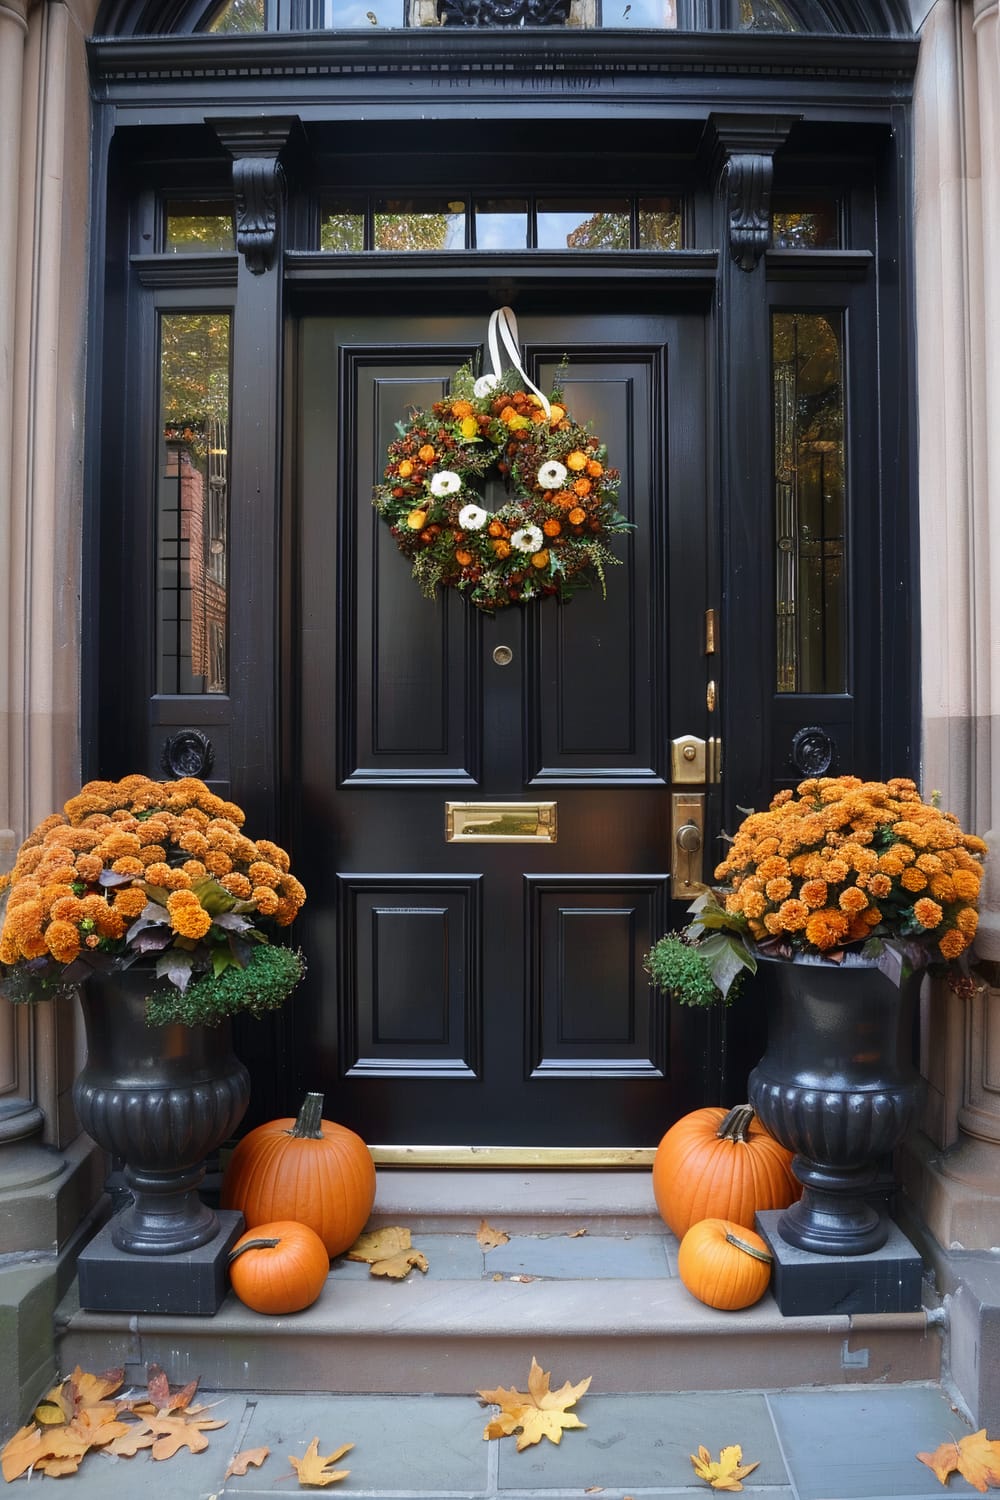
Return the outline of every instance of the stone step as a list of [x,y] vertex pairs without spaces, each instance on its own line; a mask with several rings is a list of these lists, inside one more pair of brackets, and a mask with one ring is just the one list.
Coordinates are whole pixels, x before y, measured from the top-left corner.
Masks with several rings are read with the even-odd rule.
[[[57,1313],[60,1367],[64,1370],[124,1365],[127,1379],[142,1382],[147,1363],[157,1362],[178,1382],[198,1375],[205,1390],[453,1394],[524,1382],[532,1355],[559,1381],[594,1375],[594,1388],[609,1392],[755,1389],[935,1381],[941,1376],[941,1330],[932,1311],[783,1318],[769,1293],[755,1307],[736,1313],[714,1312],[691,1297],[676,1276],[676,1241],[656,1215],[647,1173],[437,1173],[381,1171],[372,1225],[404,1224],[430,1263],[425,1275],[414,1269],[402,1283],[371,1277],[367,1265],[336,1260],[321,1298],[305,1312],[282,1318],[262,1318],[229,1296],[214,1318],[80,1312],[73,1289]],[[509,1243],[485,1252],[474,1236],[482,1220],[510,1235]]]

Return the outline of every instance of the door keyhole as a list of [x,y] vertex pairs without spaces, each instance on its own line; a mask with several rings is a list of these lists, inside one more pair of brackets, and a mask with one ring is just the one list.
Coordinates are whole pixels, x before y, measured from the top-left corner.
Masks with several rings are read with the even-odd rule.
[[499,645],[494,648],[492,655],[495,664],[499,666],[504,667],[510,664],[513,658],[513,651],[508,645]]

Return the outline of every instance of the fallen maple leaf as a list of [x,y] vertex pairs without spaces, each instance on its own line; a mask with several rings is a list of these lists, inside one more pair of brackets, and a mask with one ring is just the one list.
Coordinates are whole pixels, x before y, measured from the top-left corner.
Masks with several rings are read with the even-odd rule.
[[250,1465],[260,1467],[269,1455],[270,1450],[266,1445],[257,1448],[244,1450],[234,1455],[225,1472],[224,1479],[234,1476],[245,1476]]
[[71,1375],[47,1393],[34,1412],[34,1419],[45,1426],[71,1421],[76,1414],[103,1403],[121,1387],[124,1377],[124,1369],[118,1368],[96,1375],[85,1372],[78,1365]]
[[429,1264],[425,1255],[416,1249],[408,1249],[400,1252],[390,1258],[372,1263],[370,1267],[371,1274],[375,1276],[384,1276],[394,1279],[400,1279],[406,1276],[411,1268],[415,1266],[424,1274],[429,1270]]
[[481,1222],[476,1235],[477,1240],[484,1250],[488,1251],[499,1246],[509,1243],[509,1235],[504,1231],[490,1226],[484,1217]]
[[351,1261],[372,1263],[388,1259],[400,1252],[411,1248],[411,1237],[410,1230],[403,1227],[395,1226],[368,1232],[361,1235],[346,1253],[346,1258]]
[[528,1381],[528,1392],[502,1388],[478,1391],[479,1399],[485,1404],[497,1404],[501,1409],[499,1415],[491,1419],[484,1431],[484,1440],[513,1434],[518,1429],[517,1452],[540,1441],[543,1436],[559,1445],[563,1429],[586,1427],[576,1415],[567,1410],[588,1390],[592,1379],[591,1375],[575,1386],[567,1382],[556,1392],[550,1391],[550,1373],[542,1370],[533,1356]]
[[0,1464],[5,1482],[11,1482],[32,1467],[44,1453],[45,1449],[41,1430],[37,1425],[29,1424],[15,1432],[5,1445],[0,1456]]
[[301,1460],[289,1455],[289,1461],[296,1472],[300,1486],[324,1486],[348,1477],[350,1470],[329,1470],[328,1465],[336,1462],[354,1447],[354,1443],[347,1443],[326,1456],[319,1455],[319,1437],[314,1437]]
[[567,1233],[567,1237],[573,1238],[586,1236],[588,1232],[586,1227],[581,1227]]
[[740,1481],[759,1466],[759,1461],[746,1465],[742,1464],[742,1450],[740,1445],[734,1445],[723,1448],[718,1461],[712,1460],[709,1452],[703,1445],[699,1445],[698,1455],[689,1455],[697,1477],[709,1483],[712,1488],[731,1492],[742,1491],[743,1487]]
[[396,1226],[362,1234],[347,1253],[347,1259],[370,1263],[370,1274],[395,1279],[403,1279],[414,1265],[426,1274],[429,1267],[426,1257],[423,1253],[412,1248],[410,1230],[402,1227]]
[[985,1428],[960,1440],[942,1443],[933,1453],[920,1452],[915,1456],[933,1471],[942,1485],[947,1484],[950,1473],[956,1470],[978,1491],[985,1493],[988,1487],[1000,1487],[1000,1440],[989,1440]]

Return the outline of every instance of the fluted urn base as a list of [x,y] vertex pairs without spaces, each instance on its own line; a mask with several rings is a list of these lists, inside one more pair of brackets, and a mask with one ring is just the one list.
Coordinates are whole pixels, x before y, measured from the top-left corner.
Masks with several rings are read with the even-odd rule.
[[171,1255],[189,1252],[212,1241],[219,1232],[219,1217],[197,1195],[208,1155],[233,1134],[249,1105],[249,1073],[233,1052],[228,1020],[215,1027],[175,1024],[150,1028],[145,1021],[145,999],[158,983],[148,970],[133,967],[125,972],[91,978],[80,990],[87,1037],[87,1064],[74,1082],[73,1097],[82,1128],[105,1150],[124,1159],[124,1177],[134,1200],[113,1219],[112,1234],[117,1249],[138,1255]]
[[758,957],[768,1007],[768,1047],[749,1081],[749,1099],[764,1127],[795,1155],[793,1171],[804,1187],[800,1200],[782,1214],[777,1227],[782,1240],[800,1249],[827,1255],[862,1255],[878,1249],[887,1241],[888,1222],[866,1195],[877,1177],[878,1160],[893,1150],[915,1119],[923,1084],[913,1065],[913,1008],[921,985],[919,973],[898,986],[872,964],[851,954],[840,964],[817,959],[782,960]]

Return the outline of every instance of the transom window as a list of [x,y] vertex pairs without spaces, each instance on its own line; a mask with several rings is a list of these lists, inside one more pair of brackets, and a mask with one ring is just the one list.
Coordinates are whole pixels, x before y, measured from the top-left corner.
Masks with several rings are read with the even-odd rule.
[[331,196],[320,199],[320,249],[326,252],[488,250],[608,250],[631,249],[676,250],[684,245],[682,201],[679,197],[536,196],[489,198],[473,196],[418,198],[374,197],[370,199]]

